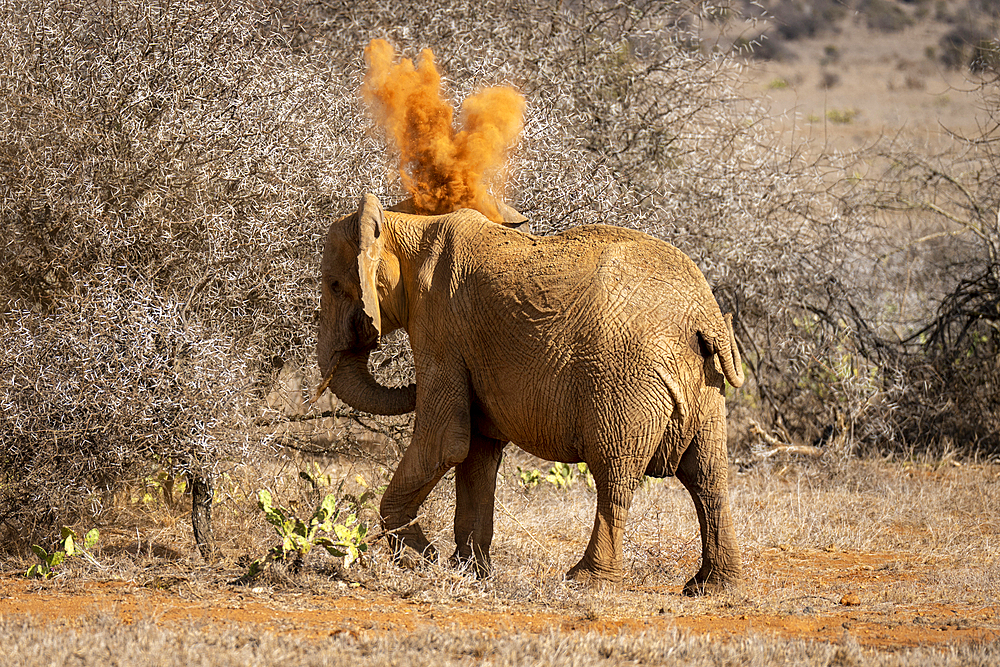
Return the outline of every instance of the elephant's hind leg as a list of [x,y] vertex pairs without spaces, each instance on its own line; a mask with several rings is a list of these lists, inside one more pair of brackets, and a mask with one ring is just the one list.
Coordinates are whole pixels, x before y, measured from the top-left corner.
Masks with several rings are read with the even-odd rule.
[[[685,584],[684,593],[691,596],[714,592],[741,582],[742,570],[729,502],[728,485],[728,465],[724,402],[721,395],[711,399],[705,410],[702,424],[692,443],[683,454],[676,472],[677,477],[691,494],[699,520],[702,544],[702,561],[699,571]],[[707,387],[704,391],[718,391]]]
[[473,432],[471,438],[469,455],[456,468],[456,507],[454,528],[456,547],[452,560],[457,563],[467,562],[473,559],[477,574],[482,577],[489,576],[491,567],[489,553],[493,535],[493,520],[496,479],[505,443]]
[[616,583],[621,582],[623,561],[623,538],[633,494],[640,481],[643,467],[639,467],[638,458],[618,457],[601,466],[587,461],[594,475],[597,494],[597,509],[594,527],[590,541],[582,559],[566,574],[567,578],[587,583],[611,582]]

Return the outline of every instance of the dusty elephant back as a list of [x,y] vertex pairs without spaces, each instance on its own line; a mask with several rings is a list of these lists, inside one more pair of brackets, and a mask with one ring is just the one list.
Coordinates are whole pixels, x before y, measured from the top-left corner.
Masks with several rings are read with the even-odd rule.
[[[533,319],[543,318],[548,314],[572,321],[575,304],[604,311],[611,317],[622,315],[622,310],[647,312],[650,317],[676,321],[676,313],[685,313],[684,322],[691,329],[683,333],[692,336],[699,332],[712,341],[723,340],[730,330],[703,274],[688,256],[669,243],[632,229],[606,225],[584,225],[550,236],[535,236],[493,224],[476,212],[463,210],[449,217],[422,219],[439,220],[443,230],[430,235],[448,237],[455,248],[455,270],[463,280],[489,291],[495,298],[515,298],[514,306]],[[409,224],[420,216],[403,216],[399,223]]]
[[[595,335],[634,340],[647,347],[660,348],[718,354],[725,378],[736,387],[743,383],[730,324],[722,314],[706,279],[691,259],[673,245],[635,230],[607,225],[582,225],[551,236],[536,236],[498,225],[473,210],[462,210],[450,215],[429,217],[387,212],[386,216],[401,233],[423,236],[423,246],[452,247],[447,273],[452,276],[449,290],[458,289],[452,307],[461,308],[464,301],[482,299],[499,305],[495,314],[482,322],[481,344],[530,348],[532,354],[546,354],[553,369],[561,368],[574,354],[594,343]],[[521,336],[520,341],[497,341],[495,331],[510,330],[513,322],[529,323],[532,333]]]
[[[482,299],[502,305],[489,323],[483,323],[485,330],[509,329],[514,322],[529,323],[532,333],[522,337],[523,344],[551,356],[552,368],[559,368],[573,356],[585,356],[587,346],[597,346],[596,337],[605,337],[606,349],[619,345],[645,347],[649,356],[670,347],[672,354],[730,353],[731,331],[701,271],[688,256],[669,243],[634,230],[612,226],[596,225],[576,227],[552,236],[539,237],[512,231],[484,221],[474,235],[467,234],[475,216],[441,221],[451,232],[435,232],[450,236],[456,247],[456,282],[470,299]],[[727,379],[736,379],[734,373],[726,373]]]
[[598,305],[614,315],[623,307],[628,319],[634,319],[637,313],[646,313],[654,320],[650,326],[667,326],[682,336],[692,336],[699,332],[713,341],[725,337],[728,327],[706,279],[694,262],[684,253],[669,243],[635,230],[605,225],[590,225],[570,229],[560,234],[541,238],[535,266],[527,268],[529,273],[571,276],[582,273],[600,284],[606,294],[605,300]]
[[697,336],[704,353],[717,356],[722,374],[732,386],[739,388],[745,380],[730,314],[723,315],[705,277],[690,257],[669,243],[634,230],[596,225],[569,230],[563,234],[568,238],[577,238],[607,247],[601,259],[601,272],[611,284],[618,283],[635,289],[628,299],[660,315],[670,327],[680,327],[679,335],[694,344],[693,336]]

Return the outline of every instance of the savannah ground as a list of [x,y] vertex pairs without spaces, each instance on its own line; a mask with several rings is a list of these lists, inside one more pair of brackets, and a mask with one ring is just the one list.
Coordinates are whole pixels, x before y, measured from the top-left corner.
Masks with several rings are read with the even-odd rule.
[[[3,649],[0,664],[108,664],[112,656],[120,664],[275,664],[289,659],[306,664],[446,664],[475,661],[491,664],[956,664],[995,664],[1000,657],[1000,466],[940,460],[928,462],[756,459],[733,468],[732,495],[745,569],[745,585],[727,595],[698,599],[683,597],[679,588],[695,568],[700,550],[697,524],[687,492],[674,480],[647,483],[636,495],[626,539],[625,581],[620,589],[588,590],[562,578],[584,549],[592,520],[594,495],[580,475],[568,490],[546,482],[524,489],[517,470],[547,465],[512,452],[503,463],[493,552],[496,574],[486,582],[445,565],[390,561],[383,541],[377,541],[361,563],[345,570],[338,561],[315,550],[297,575],[277,566],[250,584],[232,584],[275,538],[260,516],[244,510],[254,480],[228,481],[215,512],[220,545],[217,561],[206,566],[194,550],[186,511],[167,508],[159,495],[140,491],[121,501],[121,515],[103,530],[95,556],[99,566],[72,558],[51,581],[23,578],[27,562],[6,561],[0,584]],[[446,479],[426,504],[423,520],[442,552],[449,551],[453,488]],[[378,465],[342,462],[321,467],[331,485],[382,475]],[[297,482],[291,481],[278,497],[293,497]]]

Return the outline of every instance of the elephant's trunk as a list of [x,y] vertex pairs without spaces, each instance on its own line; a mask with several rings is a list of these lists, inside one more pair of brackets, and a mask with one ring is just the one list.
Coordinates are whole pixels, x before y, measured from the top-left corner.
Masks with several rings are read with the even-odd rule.
[[338,351],[331,354],[325,363],[320,364],[325,379],[317,397],[327,386],[339,398],[355,409],[379,415],[398,415],[414,411],[416,403],[416,386],[412,384],[404,387],[394,388],[386,387],[378,383],[371,374],[368,367],[369,352]]

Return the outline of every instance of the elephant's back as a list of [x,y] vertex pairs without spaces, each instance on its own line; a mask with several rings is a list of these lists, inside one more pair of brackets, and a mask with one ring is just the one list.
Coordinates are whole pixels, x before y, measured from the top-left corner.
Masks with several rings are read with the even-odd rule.
[[655,279],[677,281],[690,284],[699,283],[707,284],[701,272],[688,256],[670,243],[637,230],[607,225],[583,225],[546,237],[531,237],[541,261],[561,262],[568,266],[591,263],[595,269],[614,272],[615,269],[630,268],[635,277],[649,275]]
[[621,396],[641,396],[662,390],[661,374],[695,373],[700,366],[698,350],[698,318],[711,307],[719,311],[706,281],[692,261],[672,245],[633,230],[600,226],[574,228],[558,235],[538,237],[499,228],[484,228],[463,253],[468,262],[454,284],[450,308],[458,317],[450,325],[466,334],[457,342],[484,410],[503,433],[529,451],[545,452],[562,460],[573,460],[574,435],[591,426],[552,419],[552,431],[539,432],[525,416],[542,405],[553,414],[564,413],[593,417],[596,404],[609,405],[621,400]]
[[[536,236],[489,224],[479,231],[479,238],[472,241],[467,254],[474,282],[485,281],[496,297],[514,299],[520,307],[538,315],[556,315],[561,319],[575,320],[574,309],[588,311],[577,316],[618,317],[634,320],[637,313],[646,313],[655,320],[657,310],[664,316],[705,308],[719,311],[704,275],[689,257],[669,243],[632,229],[602,225],[579,226],[551,236]],[[706,313],[709,317],[722,314]]]
[[[627,307],[625,315],[633,319],[637,311],[654,313],[663,310],[675,320],[677,313],[689,313],[700,308],[718,309],[710,288],[700,269],[686,254],[667,242],[635,230],[603,225],[592,225],[572,229],[550,238],[557,240],[550,252],[548,248],[542,253],[551,256],[564,255],[564,263],[571,266],[577,258],[582,266],[590,265],[595,280],[599,282],[607,296],[610,313],[617,307]],[[576,246],[587,249],[581,252],[572,250]],[[710,318],[715,313],[706,313]]]
[[550,359],[553,368],[560,367],[570,359],[592,357],[584,350],[644,349],[657,356],[667,349],[697,348],[697,334],[722,317],[708,283],[693,261],[676,247],[638,231],[610,226],[595,225],[572,228],[554,236],[538,237],[499,228],[484,230],[485,236],[473,251],[475,268],[466,276],[470,290],[497,307],[484,324],[492,329],[523,331],[522,340],[549,341],[532,352]]

